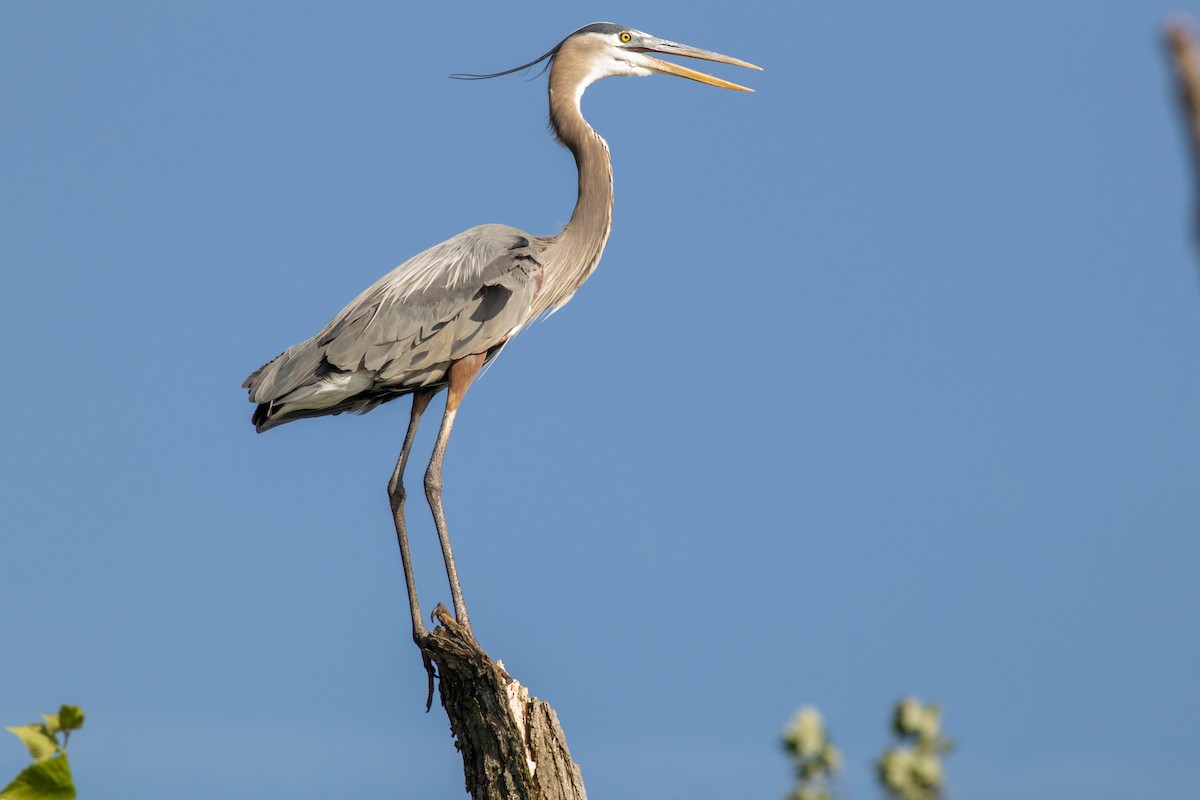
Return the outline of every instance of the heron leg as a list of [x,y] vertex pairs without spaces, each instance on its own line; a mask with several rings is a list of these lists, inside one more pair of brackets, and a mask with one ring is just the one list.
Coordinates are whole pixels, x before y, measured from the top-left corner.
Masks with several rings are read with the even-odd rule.
[[388,484],[388,492],[401,556],[412,620],[414,641],[419,644],[426,634],[421,615],[414,574],[412,567],[404,510],[406,492],[403,482],[403,475],[421,417],[436,392],[427,390],[413,393],[413,399],[409,422],[401,452]]
[[443,554],[457,622],[469,630],[470,625],[453,557],[442,501],[442,467],[446,448],[458,408],[465,393],[483,365],[486,357],[484,353],[468,356],[453,363],[448,372],[449,384],[445,411],[430,461],[425,476],[426,495],[433,515]]

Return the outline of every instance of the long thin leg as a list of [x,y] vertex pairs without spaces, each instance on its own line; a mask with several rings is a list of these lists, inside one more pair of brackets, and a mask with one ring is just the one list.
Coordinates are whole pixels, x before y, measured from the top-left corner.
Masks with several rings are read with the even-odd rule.
[[434,519],[442,549],[457,622],[469,630],[470,625],[453,557],[442,501],[442,466],[447,445],[458,408],[465,393],[483,365],[485,358],[484,353],[466,357],[452,364],[448,372],[449,382],[446,407],[433,452],[425,476],[425,486],[426,494]]
[[406,493],[403,482],[403,475],[421,417],[436,392],[432,391],[420,391],[414,393],[409,423],[400,455],[388,484],[388,491],[404,572],[412,620],[414,641],[420,643],[426,634],[421,615],[410,552],[404,512]]

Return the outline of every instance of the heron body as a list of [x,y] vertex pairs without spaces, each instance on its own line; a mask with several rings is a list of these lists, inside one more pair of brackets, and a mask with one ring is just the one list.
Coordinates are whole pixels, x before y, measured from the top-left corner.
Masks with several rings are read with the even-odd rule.
[[364,413],[394,398],[412,394],[413,404],[405,441],[388,489],[407,583],[415,640],[425,636],[411,567],[404,514],[403,474],[420,417],[437,391],[448,389],[446,407],[424,484],[443,550],[457,621],[469,628],[441,502],[441,464],[461,399],[479,371],[515,334],[538,317],[565,304],[597,267],[610,233],[613,201],[612,168],[607,144],[584,119],[579,105],[586,87],[603,77],[672,74],[725,88],[751,90],[655,57],[651,53],[668,53],[755,68],[744,61],[661,39],[611,23],[594,23],[574,31],[549,52],[529,64],[492,75],[459,76],[474,79],[501,76],[550,59],[549,98],[551,127],[557,139],[573,153],[578,170],[578,197],[570,222],[555,236],[535,236],[509,226],[490,224],[471,228],[405,261],[353,300],[312,338],[293,346],[249,376],[244,385],[256,407],[251,421],[260,432],[297,419],[349,412]]
[[409,259],[356,298],[313,338],[293,346],[247,379],[252,399],[259,403],[252,420],[260,432],[296,419],[350,411],[364,413],[391,399],[422,389],[438,389],[447,385],[449,365],[465,357],[482,353],[489,358],[529,320],[542,279],[541,254],[529,235],[508,226],[489,224],[470,229]]

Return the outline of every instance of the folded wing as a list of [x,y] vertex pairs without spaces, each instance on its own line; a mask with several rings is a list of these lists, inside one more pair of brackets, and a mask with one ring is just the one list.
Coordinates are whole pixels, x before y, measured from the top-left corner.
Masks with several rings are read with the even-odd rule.
[[253,420],[259,432],[295,419],[352,411],[361,413],[414,390],[444,385],[449,365],[465,356],[484,353],[493,356],[506,341],[528,322],[542,276],[535,240],[520,230],[502,225],[483,225],[464,232],[409,259],[357,297],[314,337],[291,347],[246,379],[250,400],[258,404]]

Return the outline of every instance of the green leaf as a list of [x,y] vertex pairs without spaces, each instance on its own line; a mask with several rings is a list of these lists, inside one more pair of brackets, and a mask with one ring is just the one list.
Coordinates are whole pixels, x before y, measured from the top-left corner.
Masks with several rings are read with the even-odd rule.
[[7,727],[6,729],[21,739],[35,761],[41,761],[48,758],[58,752],[60,748],[57,739],[51,736],[45,724],[40,723],[34,723],[29,725],[16,727]]
[[84,714],[79,707],[71,705],[62,705],[57,715],[56,714],[62,730],[73,730],[82,728],[84,721]]
[[61,727],[58,714],[49,715],[47,714],[41,714],[42,717],[45,722],[45,727],[46,731],[49,735],[53,735],[57,733],[61,730]]
[[77,794],[73,782],[66,753],[35,763],[19,774],[17,778],[0,792],[0,800],[74,800]]

